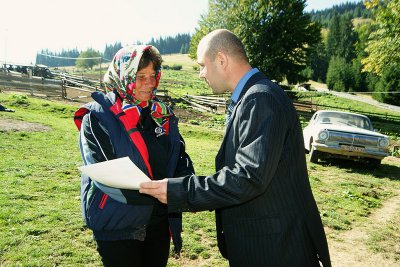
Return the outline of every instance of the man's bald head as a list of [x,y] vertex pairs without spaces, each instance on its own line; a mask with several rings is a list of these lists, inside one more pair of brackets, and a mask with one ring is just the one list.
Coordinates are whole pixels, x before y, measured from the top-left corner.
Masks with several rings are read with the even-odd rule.
[[243,44],[239,38],[234,34],[230,31],[225,29],[218,29],[211,32],[204,37],[200,42],[198,48],[198,54],[200,49],[207,56],[209,60],[214,61],[219,51],[239,61],[249,62],[243,45]]

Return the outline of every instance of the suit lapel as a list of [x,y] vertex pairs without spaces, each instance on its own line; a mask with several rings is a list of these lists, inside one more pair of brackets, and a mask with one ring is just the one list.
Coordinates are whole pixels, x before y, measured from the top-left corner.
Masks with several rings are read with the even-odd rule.
[[235,117],[237,108],[241,104],[243,97],[250,87],[262,80],[268,79],[267,78],[262,72],[258,72],[251,76],[250,78],[246,83],[239,97],[238,101],[233,110],[231,114],[230,120],[226,128],[226,129],[222,143],[216,157],[215,162],[216,170],[220,170],[223,166],[224,152],[225,143],[228,142],[227,137]]

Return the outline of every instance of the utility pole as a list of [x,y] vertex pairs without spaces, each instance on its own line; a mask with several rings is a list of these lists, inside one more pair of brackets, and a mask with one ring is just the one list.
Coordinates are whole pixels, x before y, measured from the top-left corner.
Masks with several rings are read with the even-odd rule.
[[101,78],[102,72],[102,58],[100,55],[100,61],[99,76],[99,87],[101,88],[99,88],[101,91],[102,76]]
[[5,46],[4,50],[5,48],[4,53],[4,65],[6,65],[7,61],[7,41],[8,33],[8,29],[6,29],[8,28],[4,29],[5,33]]

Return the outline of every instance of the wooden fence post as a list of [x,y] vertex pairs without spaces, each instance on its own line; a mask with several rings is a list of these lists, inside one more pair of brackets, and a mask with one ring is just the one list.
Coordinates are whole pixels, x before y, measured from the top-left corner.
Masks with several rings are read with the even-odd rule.
[[29,81],[30,95],[33,96],[34,95],[33,90],[33,85],[32,81],[33,77],[32,76],[30,77],[28,76],[30,83]]
[[67,80],[63,79],[61,81],[62,99],[63,97],[64,99],[67,98],[66,87],[66,81]]

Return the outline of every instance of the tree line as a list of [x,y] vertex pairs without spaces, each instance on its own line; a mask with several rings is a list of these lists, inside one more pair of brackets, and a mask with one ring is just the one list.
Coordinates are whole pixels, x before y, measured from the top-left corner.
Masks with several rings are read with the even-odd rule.
[[[69,50],[63,50],[60,52],[55,52],[44,49],[37,53],[36,58],[36,64],[42,64],[50,67],[71,66],[76,66],[80,68],[88,68],[90,69],[97,64],[111,61],[118,50],[122,48],[122,42],[116,42],[113,44],[107,44],[103,52],[90,48],[84,51],[80,51],[76,48]],[[153,45],[158,48],[161,54],[172,54],[179,53],[188,54],[191,37],[189,33],[184,34],[178,34],[175,36],[160,37],[156,39],[153,38],[146,44]],[[140,40],[135,44],[143,44]]]
[[339,14],[337,15],[345,16],[351,19],[360,18],[373,18],[373,14],[371,10],[366,8],[362,1],[356,3],[352,2],[348,2],[336,5],[330,8],[322,10],[313,10],[309,12],[312,21],[318,22],[323,28],[328,28],[332,18],[334,14]]
[[60,52],[54,52],[47,49],[43,49],[39,52],[37,53],[36,58],[36,64],[42,64],[48,66],[54,67],[63,66],[74,66],[76,61],[76,58],[80,55],[80,51],[76,48],[69,50],[64,50],[64,49]]
[[[372,93],[373,98],[391,104],[400,105],[400,72],[398,68],[400,61],[400,54],[398,33],[400,33],[400,0],[394,0],[390,1],[371,0],[355,4],[344,4],[349,8],[340,10],[333,9],[330,14],[330,18],[327,28],[322,28],[322,37],[320,42],[314,45],[314,49],[310,56],[310,64],[305,71],[312,80],[324,82],[331,90],[350,92],[354,91]],[[357,17],[361,9],[364,16]]]
[[179,34],[173,37],[164,37],[166,38],[161,37],[157,39],[152,38],[149,44],[154,46],[157,47],[161,54],[177,54],[175,53],[187,54],[189,50],[191,36],[188,32],[187,34]]

